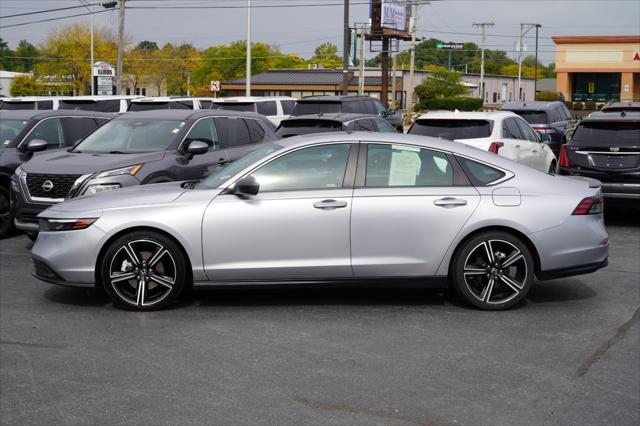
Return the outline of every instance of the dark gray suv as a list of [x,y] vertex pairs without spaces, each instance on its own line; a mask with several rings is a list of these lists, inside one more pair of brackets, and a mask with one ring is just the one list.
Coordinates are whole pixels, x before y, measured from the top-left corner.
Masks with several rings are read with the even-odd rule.
[[71,147],[114,117],[116,115],[87,111],[68,111],[32,110],[14,110],[0,111],[0,238],[4,238],[13,231],[13,219],[10,208],[10,186],[11,176],[17,167],[32,157],[34,152],[43,150],[52,151]]
[[79,197],[136,185],[202,179],[217,169],[259,147],[262,142],[269,142],[277,139],[272,127],[265,117],[257,114],[222,110],[155,110],[127,113],[115,118],[68,151],[42,154],[18,168],[12,178],[12,208],[15,218],[15,227],[26,231],[33,239],[38,231],[37,215],[46,208],[67,198]]

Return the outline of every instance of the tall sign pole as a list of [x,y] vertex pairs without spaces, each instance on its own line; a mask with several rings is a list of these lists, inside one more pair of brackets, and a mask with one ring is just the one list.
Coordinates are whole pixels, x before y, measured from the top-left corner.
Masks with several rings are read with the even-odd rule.
[[349,25],[349,0],[344,0],[343,25],[343,82],[342,95],[348,95],[349,73],[348,74],[349,66],[349,55],[351,43],[350,40],[351,33]]
[[410,56],[409,79],[409,86],[407,91],[406,112],[405,121],[408,125],[411,120],[411,116],[413,112],[414,75],[415,63],[416,37],[416,23],[418,16],[418,7],[417,3],[413,3],[412,8],[412,13],[410,26],[411,38]]
[[125,0],[119,0],[119,20],[118,43],[117,60],[116,83],[116,94],[118,95],[122,94],[122,86],[123,64],[124,40],[125,11]]
[[246,52],[246,61],[245,94],[247,96],[251,96],[251,50],[252,46],[251,37],[251,0],[247,0],[247,29]]
[[482,100],[482,104],[484,104],[485,97],[484,82],[484,67],[485,57],[484,53],[485,49],[485,27],[490,26],[488,27],[493,27],[495,24],[492,22],[482,22],[480,23],[473,23],[473,26],[480,27],[481,29],[481,60],[480,87],[480,96]]
[[[518,64],[519,65],[518,72],[518,101],[522,100],[522,85],[521,81],[522,77],[522,63],[524,47],[523,40],[524,36],[535,26],[537,34],[540,24],[534,23],[520,23],[521,28],[519,41]],[[537,66],[537,35],[536,37],[536,68]],[[535,99],[535,90],[534,92],[534,101]],[[524,27],[528,27],[526,31]],[[533,77],[537,79],[537,75]],[[533,84],[536,85],[536,83]]]

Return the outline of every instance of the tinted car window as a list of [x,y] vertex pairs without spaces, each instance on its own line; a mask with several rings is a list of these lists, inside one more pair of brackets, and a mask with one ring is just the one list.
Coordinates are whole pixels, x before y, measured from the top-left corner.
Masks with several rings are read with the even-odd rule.
[[570,143],[575,146],[596,147],[607,147],[611,146],[624,147],[640,146],[640,122],[583,122],[577,127]]
[[369,144],[367,154],[367,163],[365,183],[365,187],[386,187],[407,186],[411,187],[440,186],[453,186],[453,169],[445,154],[425,149],[396,145]]
[[468,139],[489,137],[492,133],[493,121],[489,120],[444,119],[420,119],[415,122],[408,133],[426,136],[438,137],[451,140],[458,139]]
[[216,118],[215,121],[219,134],[221,146],[223,148],[229,148],[238,146],[251,144],[251,139],[247,125],[245,124],[245,120],[233,118]]
[[67,141],[67,145],[74,145],[95,131],[99,126],[93,118],[85,117],[87,118],[62,118]]
[[175,120],[168,120],[128,118],[126,116],[110,121],[83,140],[80,144],[76,146],[75,151],[105,153],[111,152],[118,153],[131,153],[165,151],[175,140],[177,135],[185,125],[185,121]]
[[342,187],[349,153],[350,144],[335,144],[311,147],[298,150],[278,158],[261,167],[251,175],[260,183],[260,192],[326,189],[338,188]]
[[503,138],[518,139],[523,140],[525,139],[520,129],[514,119],[510,118],[506,118],[503,122]]
[[59,100],[59,109],[64,110],[83,110],[87,111],[110,112],[120,112],[120,100],[103,100],[99,101],[87,100]]
[[200,103],[201,109],[211,109],[212,103],[212,101],[206,100],[200,100]]
[[502,178],[505,174],[501,171],[489,166],[466,158],[458,157],[458,158],[472,178],[475,184],[484,185],[494,182]]
[[517,119],[513,120],[517,122],[517,124],[521,131],[524,137],[524,139],[528,140],[532,142],[539,142],[539,140],[536,134],[535,133],[525,121]]
[[28,121],[18,120],[10,120],[0,119],[0,149],[11,147],[15,147],[16,142],[15,138],[24,128],[27,125]]
[[292,112],[295,105],[295,101],[289,100],[282,100],[281,103],[283,109],[283,113],[286,115],[288,115]]
[[371,119],[360,119],[355,121],[354,126],[354,130],[359,131],[376,131],[377,129]]
[[358,100],[354,101],[347,101],[343,102],[342,111],[342,112],[349,113],[364,113],[365,111],[364,105]]
[[1,105],[0,104],[0,109],[5,110],[30,110],[35,109],[36,103],[34,102],[19,102],[3,101]]
[[385,120],[379,119],[375,119],[377,120],[373,120],[379,132],[397,133],[395,129],[387,122]]
[[53,108],[53,101],[51,100],[48,100],[44,101],[37,101],[37,109],[40,110],[52,110]]
[[513,111],[517,114],[526,120],[529,124],[546,124],[550,121],[547,115],[547,112],[543,111]]
[[214,102],[212,106],[213,109],[220,109],[236,111],[256,112],[256,107],[255,103],[251,103],[229,102],[222,102],[216,103]]
[[275,101],[268,101],[264,102],[258,102],[256,103],[257,111],[258,113],[266,116],[270,116],[277,115],[277,106]]
[[193,109],[194,105],[193,101],[173,101],[169,102],[169,109]]
[[169,109],[169,102],[132,102],[129,106],[128,111],[145,111],[154,110]]
[[361,103],[363,107],[363,109],[361,112],[368,114],[377,115],[378,113],[376,106],[374,102],[370,100],[361,100]]
[[245,120],[245,122],[248,127],[252,143],[259,143],[263,141],[265,134],[265,130],[257,120],[249,119]]
[[209,118],[204,118],[195,123],[187,135],[184,142],[184,148],[187,148],[192,141],[197,140],[207,143],[209,146],[211,151],[217,150],[219,147],[219,143],[213,119]]
[[385,114],[386,114],[387,111],[382,104],[382,103],[376,100],[374,100],[370,102],[372,102],[376,112],[375,111],[376,114],[381,116]]
[[334,113],[341,112],[341,106],[340,102],[319,102],[315,103],[307,102],[300,102],[299,100],[296,104],[291,114],[297,116],[302,115],[324,113]]
[[59,119],[55,118],[43,120],[34,127],[27,137],[22,143],[23,147],[31,141],[36,139],[45,140],[50,148],[59,147],[64,146],[64,141],[62,127]]
[[318,119],[297,119],[295,120],[283,120],[276,131],[276,134],[281,137],[286,137],[298,135],[325,132],[342,131],[342,123],[337,121]]

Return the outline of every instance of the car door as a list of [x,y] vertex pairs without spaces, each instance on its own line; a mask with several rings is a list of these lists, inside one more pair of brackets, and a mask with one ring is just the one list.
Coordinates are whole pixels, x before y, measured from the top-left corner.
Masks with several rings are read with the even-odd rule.
[[[225,164],[228,160],[227,154],[221,146],[219,134],[217,126],[212,117],[205,117],[196,121],[186,135],[179,150],[177,159],[181,173],[181,178],[185,180],[200,180],[205,178]],[[193,155],[187,154],[187,150],[190,143],[197,140],[207,143],[210,147],[208,152],[200,155]]]
[[531,127],[524,119],[518,118],[514,118],[520,128],[522,133],[526,139],[523,143],[523,149],[520,151],[523,159],[523,163],[529,166],[545,172],[547,171],[546,162],[546,154],[541,142]]
[[517,162],[522,163],[526,160],[526,155],[523,155],[523,149],[527,149],[525,145],[526,141],[524,136],[520,128],[517,124],[515,118],[507,117],[502,121],[502,135],[501,139],[504,144],[498,151],[500,155]]
[[351,237],[352,267],[355,278],[429,276],[434,275],[452,241],[472,214],[479,202],[479,194],[466,178],[453,157],[446,153],[402,144],[370,143],[361,146],[351,216]]
[[205,211],[202,233],[205,272],[211,281],[246,280],[298,280],[344,278],[352,278],[350,259],[350,222],[352,187],[357,145],[345,142],[337,142],[301,148],[284,154],[266,163],[250,173],[260,184],[258,195],[243,197],[233,194],[218,195]]

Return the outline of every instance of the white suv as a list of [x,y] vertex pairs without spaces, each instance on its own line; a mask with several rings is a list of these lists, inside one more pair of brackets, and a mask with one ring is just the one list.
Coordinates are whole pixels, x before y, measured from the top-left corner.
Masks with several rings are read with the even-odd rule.
[[207,107],[203,107],[199,98],[191,97],[181,97],[165,96],[163,97],[141,97],[132,101],[129,106],[128,111],[142,111],[168,109],[184,109],[191,110],[210,109]]
[[296,102],[296,98],[286,97],[244,97],[234,97],[220,98],[213,102],[212,108],[216,108],[216,104],[220,108],[230,110],[255,112],[265,116],[277,127],[283,119],[288,119]]
[[104,112],[117,113],[122,113],[127,111],[129,104],[132,100],[140,97],[141,96],[129,95],[84,95],[82,96],[64,96],[59,98],[57,109],[64,110],[80,110]]
[[509,159],[548,173],[555,174],[556,170],[556,158],[548,144],[548,138],[534,131],[526,121],[513,112],[466,112],[434,111],[421,115],[411,127],[407,133],[448,139],[492,152]]

